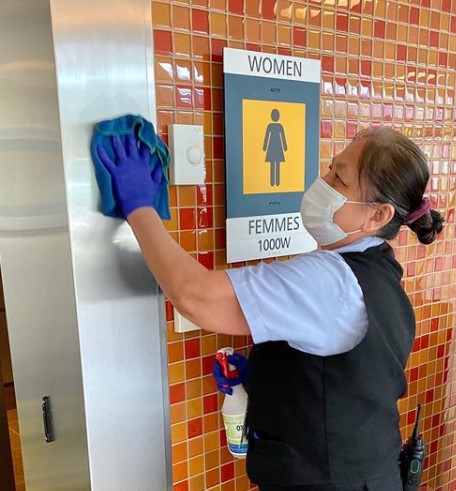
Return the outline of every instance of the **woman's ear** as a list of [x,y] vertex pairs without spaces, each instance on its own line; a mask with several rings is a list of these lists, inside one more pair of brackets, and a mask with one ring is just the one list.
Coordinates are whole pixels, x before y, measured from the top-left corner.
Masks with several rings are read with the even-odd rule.
[[382,203],[378,204],[372,205],[369,215],[369,217],[362,229],[367,232],[371,233],[376,231],[380,229],[384,226],[388,224],[393,218],[395,213],[395,209],[391,204],[387,203]]

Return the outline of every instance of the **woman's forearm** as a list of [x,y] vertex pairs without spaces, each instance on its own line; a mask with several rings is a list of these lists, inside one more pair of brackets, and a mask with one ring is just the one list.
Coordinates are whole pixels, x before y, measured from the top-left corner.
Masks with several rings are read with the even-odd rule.
[[183,290],[185,291],[188,282],[207,272],[206,268],[200,264],[188,254],[174,241],[165,228],[156,211],[151,208],[140,208],[131,213],[128,217],[128,221],[137,239],[147,264],[167,297],[177,306],[178,298]]
[[128,215],[128,221],[137,239],[147,264],[166,296],[173,304],[179,312],[197,325],[211,331],[233,334],[249,334],[250,331],[241,310],[228,276],[222,271],[209,271],[179,246],[172,238],[163,225],[156,211],[151,208],[140,208]]

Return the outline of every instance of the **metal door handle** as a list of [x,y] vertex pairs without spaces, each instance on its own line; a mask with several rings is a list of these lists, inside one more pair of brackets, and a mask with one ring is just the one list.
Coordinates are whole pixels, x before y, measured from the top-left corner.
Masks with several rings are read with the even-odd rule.
[[50,397],[45,395],[42,399],[42,410],[44,430],[44,437],[46,442],[49,443],[54,441],[54,435],[52,421],[50,403]]

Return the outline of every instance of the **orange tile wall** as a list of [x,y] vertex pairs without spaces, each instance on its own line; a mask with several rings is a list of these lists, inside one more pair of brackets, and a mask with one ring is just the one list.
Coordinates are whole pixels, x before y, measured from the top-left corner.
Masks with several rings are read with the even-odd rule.
[[[407,369],[409,388],[407,397],[400,401],[401,425],[404,437],[412,431],[416,403],[424,404],[422,428],[428,447],[423,490],[456,491],[456,371],[453,329],[456,292],[456,255],[454,218],[456,181],[455,108],[456,46],[456,0],[262,0],[153,0],[152,8],[158,129],[166,141],[170,123],[204,125],[206,164],[206,185],[171,187],[172,220],[165,224],[173,237],[189,252],[208,268],[225,268],[224,148],[222,48],[226,46],[319,59],[322,63],[320,143],[321,172],[325,172],[332,156],[340,152],[357,131],[372,125],[390,124],[415,140],[428,156],[431,173],[429,193],[433,206],[444,214],[448,225],[435,244],[424,248],[405,227],[393,243],[397,256],[405,268],[404,286],[414,305],[417,319],[417,337]],[[216,392],[211,372],[215,351],[230,344],[243,353],[248,353],[249,339],[243,337],[233,338],[201,331],[183,335],[174,333],[172,307],[167,301],[167,318],[174,491],[236,491],[253,489],[246,476],[244,462],[232,458],[226,449],[219,411],[222,399]]]

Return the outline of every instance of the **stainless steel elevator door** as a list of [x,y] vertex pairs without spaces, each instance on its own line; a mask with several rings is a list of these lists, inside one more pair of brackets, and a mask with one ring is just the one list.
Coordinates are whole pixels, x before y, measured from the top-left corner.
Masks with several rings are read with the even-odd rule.
[[[85,491],[90,489],[85,418],[74,288],[60,134],[53,44],[49,3],[44,1],[4,0],[0,3],[0,162],[0,251],[8,330],[11,352],[27,491]],[[45,443],[42,413],[42,396],[51,397],[56,435],[56,442]]]

